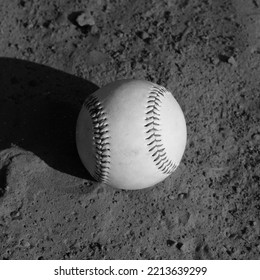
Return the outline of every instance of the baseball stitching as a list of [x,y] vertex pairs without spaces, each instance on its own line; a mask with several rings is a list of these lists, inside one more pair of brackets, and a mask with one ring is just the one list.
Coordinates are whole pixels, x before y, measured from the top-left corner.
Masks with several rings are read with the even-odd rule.
[[153,86],[148,96],[147,107],[145,122],[145,127],[147,138],[146,138],[149,151],[152,155],[154,161],[158,169],[162,171],[165,174],[169,174],[173,172],[178,166],[175,164],[167,157],[165,149],[163,146],[161,133],[160,122],[160,111],[162,102],[162,98],[164,98],[166,94],[170,93],[163,87],[154,85]]
[[110,166],[110,139],[108,126],[106,114],[104,108],[98,98],[94,96],[90,96],[84,103],[85,108],[89,111],[92,121],[93,128],[94,134],[93,139],[95,150],[95,173],[93,176],[96,180],[108,183],[109,172]]

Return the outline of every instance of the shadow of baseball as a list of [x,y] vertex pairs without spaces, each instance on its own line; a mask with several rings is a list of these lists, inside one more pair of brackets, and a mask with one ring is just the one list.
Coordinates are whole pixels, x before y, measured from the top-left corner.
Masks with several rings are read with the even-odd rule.
[[75,142],[75,131],[77,118],[83,102],[87,96],[98,89],[96,85],[86,80],[46,66],[22,60],[10,58],[0,58],[0,80],[1,84],[0,97],[0,151],[14,145],[32,152],[38,156],[53,168],[62,172],[85,179],[93,179],[83,166],[78,155]]

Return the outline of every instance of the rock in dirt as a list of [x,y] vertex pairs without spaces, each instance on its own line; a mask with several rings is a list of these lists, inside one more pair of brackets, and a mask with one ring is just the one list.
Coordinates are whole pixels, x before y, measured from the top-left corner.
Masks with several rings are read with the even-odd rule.
[[90,12],[84,12],[80,14],[76,19],[77,24],[82,27],[87,26],[94,26],[95,24],[95,20],[93,16],[92,16]]
[[235,67],[237,67],[237,62],[233,56],[231,56],[230,58],[229,56],[228,63]]

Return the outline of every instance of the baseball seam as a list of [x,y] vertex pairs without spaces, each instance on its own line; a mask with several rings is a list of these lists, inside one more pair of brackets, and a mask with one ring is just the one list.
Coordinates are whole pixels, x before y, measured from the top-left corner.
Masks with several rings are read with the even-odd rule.
[[92,120],[93,130],[94,135],[93,138],[93,142],[95,149],[94,153],[95,155],[95,171],[93,176],[96,180],[108,183],[109,179],[110,165],[110,138],[106,112],[105,112],[104,108],[98,98],[92,95],[84,102],[84,106],[88,111]]
[[163,145],[161,127],[160,120],[161,122],[161,111],[162,99],[166,97],[164,96],[169,93],[165,88],[161,86],[153,85],[149,93],[147,103],[145,117],[145,130],[147,137],[146,136],[147,145],[154,161],[158,169],[162,171],[163,173],[168,175],[174,171],[178,167],[174,162],[167,157],[166,151]]

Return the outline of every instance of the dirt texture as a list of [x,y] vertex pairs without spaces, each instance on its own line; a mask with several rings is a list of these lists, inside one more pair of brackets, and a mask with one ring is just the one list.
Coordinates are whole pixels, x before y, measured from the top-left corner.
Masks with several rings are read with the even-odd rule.
[[[260,259],[260,93],[260,0],[255,0],[134,0],[79,0],[75,1],[51,0],[0,0],[0,242],[0,259]],[[75,145],[75,132],[76,120],[84,99],[90,94],[107,83],[122,78],[145,79],[164,86],[170,90],[181,105],[187,122],[188,140],[183,160],[177,170],[163,182],[152,188],[136,191],[118,190],[93,181],[81,163]]]

